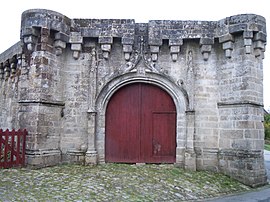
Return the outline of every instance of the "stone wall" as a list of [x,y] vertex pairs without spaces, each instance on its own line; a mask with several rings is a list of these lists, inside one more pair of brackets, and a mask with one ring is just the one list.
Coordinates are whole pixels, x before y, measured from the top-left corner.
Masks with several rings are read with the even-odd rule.
[[105,162],[105,123],[106,107],[112,95],[120,88],[130,83],[141,82],[156,85],[165,90],[174,100],[177,112],[176,129],[176,164],[181,167],[193,170],[211,170],[225,173],[251,186],[259,186],[266,183],[266,176],[263,158],[264,134],[263,123],[263,71],[262,62],[264,55],[266,40],[265,18],[254,14],[232,16],[218,21],[187,21],[153,20],[146,23],[136,23],[131,19],[71,19],[52,10],[27,10],[22,14],[21,41],[0,55],[0,64],[1,88],[0,92],[1,108],[0,120],[2,128],[26,128],[29,132],[27,143],[27,161],[29,166],[38,167],[54,165],[64,162],[74,162],[82,164],[93,164]]

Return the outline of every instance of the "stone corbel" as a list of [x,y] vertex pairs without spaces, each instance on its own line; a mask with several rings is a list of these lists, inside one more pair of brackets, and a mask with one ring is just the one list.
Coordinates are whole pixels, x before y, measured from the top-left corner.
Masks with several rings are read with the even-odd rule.
[[10,61],[11,65],[10,63],[11,73],[11,74],[13,77],[16,73],[17,65],[17,57],[15,56],[14,55]]
[[4,77],[5,79],[9,78],[10,74],[10,65],[9,60],[6,60],[4,63]]
[[67,48],[66,47],[66,41],[67,43],[69,41],[69,37],[66,35],[60,32],[58,32],[55,34],[55,38],[54,45],[56,51],[55,52],[57,56],[61,55],[63,51],[63,49]]
[[4,67],[3,63],[0,63],[0,79],[4,79]]
[[108,59],[111,51],[111,47],[113,42],[113,37],[109,36],[100,36],[99,38],[99,42],[101,45],[101,49],[103,53],[103,57],[106,59]]
[[170,49],[171,57],[174,63],[175,61],[176,63],[178,56],[179,51],[180,53],[180,46],[177,46],[174,45],[170,46]]
[[174,63],[175,62],[176,62],[181,49],[181,45],[183,45],[183,39],[170,39],[169,41],[170,51],[171,57]]
[[66,47],[66,42],[64,42],[60,40],[55,40],[54,42],[54,46],[56,50],[55,52],[57,56],[62,55],[63,49],[67,48]]
[[212,45],[214,44],[214,38],[201,38],[200,41],[200,46],[201,52],[203,56],[203,58],[206,62],[208,59],[212,49]]
[[73,52],[73,57],[74,59],[78,59],[80,55],[80,53],[82,49],[82,44],[71,44],[71,49]]
[[18,67],[22,67],[22,54],[18,54],[17,57],[17,65]]
[[39,33],[38,32],[36,29],[28,29],[23,37],[23,43],[26,44],[26,47],[29,52],[33,52],[35,49],[36,43],[37,45],[38,37]]
[[74,59],[78,59],[80,55],[80,53],[82,49],[83,37],[82,38],[81,33],[77,32],[71,32],[70,36],[69,43],[71,43],[71,49],[73,52],[73,57]]
[[106,60],[107,58],[108,60],[109,56],[111,49],[111,44],[101,44],[101,49],[103,52],[103,56]]
[[222,47],[224,51],[225,49],[225,55],[227,58],[231,58],[231,54],[233,49],[234,38],[233,35],[229,34],[219,37],[219,43],[222,43]]
[[132,45],[123,45],[123,49],[125,60],[128,61],[130,60],[130,57],[133,49]]
[[159,48],[160,50],[159,46],[155,45],[150,45],[151,58],[153,62],[156,62],[158,58]]
[[211,52],[212,46],[213,45],[201,45],[201,52],[203,56],[203,58],[206,62],[207,61]]
[[130,60],[131,54],[133,51],[134,38],[130,37],[126,37],[128,36],[122,38],[123,49],[125,60],[128,61]]
[[266,35],[263,33],[259,32],[255,34],[253,39],[254,43],[254,51],[255,57],[263,56],[261,57],[264,58],[265,47],[266,41]]

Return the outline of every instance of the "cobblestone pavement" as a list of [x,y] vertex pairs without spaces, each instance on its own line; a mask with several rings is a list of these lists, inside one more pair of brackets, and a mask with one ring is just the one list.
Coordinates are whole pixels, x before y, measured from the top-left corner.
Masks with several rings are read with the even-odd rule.
[[191,172],[185,171],[172,165],[147,165],[107,164],[96,166],[64,165],[36,170],[22,169],[0,169],[0,201],[96,201],[190,201],[203,201],[208,198],[239,192],[248,191],[250,188],[230,178],[220,174],[208,172]]

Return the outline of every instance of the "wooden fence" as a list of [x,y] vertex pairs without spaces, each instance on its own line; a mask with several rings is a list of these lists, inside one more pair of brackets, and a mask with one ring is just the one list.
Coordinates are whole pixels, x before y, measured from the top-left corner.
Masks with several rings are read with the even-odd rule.
[[8,168],[20,166],[24,166],[25,164],[25,154],[26,138],[27,132],[25,129],[16,131],[14,130],[10,131],[8,130],[4,131],[0,128],[0,168]]

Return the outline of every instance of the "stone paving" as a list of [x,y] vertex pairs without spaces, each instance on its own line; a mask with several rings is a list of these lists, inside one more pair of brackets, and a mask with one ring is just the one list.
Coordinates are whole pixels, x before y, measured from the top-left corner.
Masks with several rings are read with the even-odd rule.
[[202,201],[210,197],[214,197],[239,192],[247,191],[252,189],[244,185],[223,175],[209,172],[189,172],[171,165],[138,165],[116,164],[105,164],[96,166],[64,165],[34,170],[24,169],[0,169],[0,201],[96,201]]

